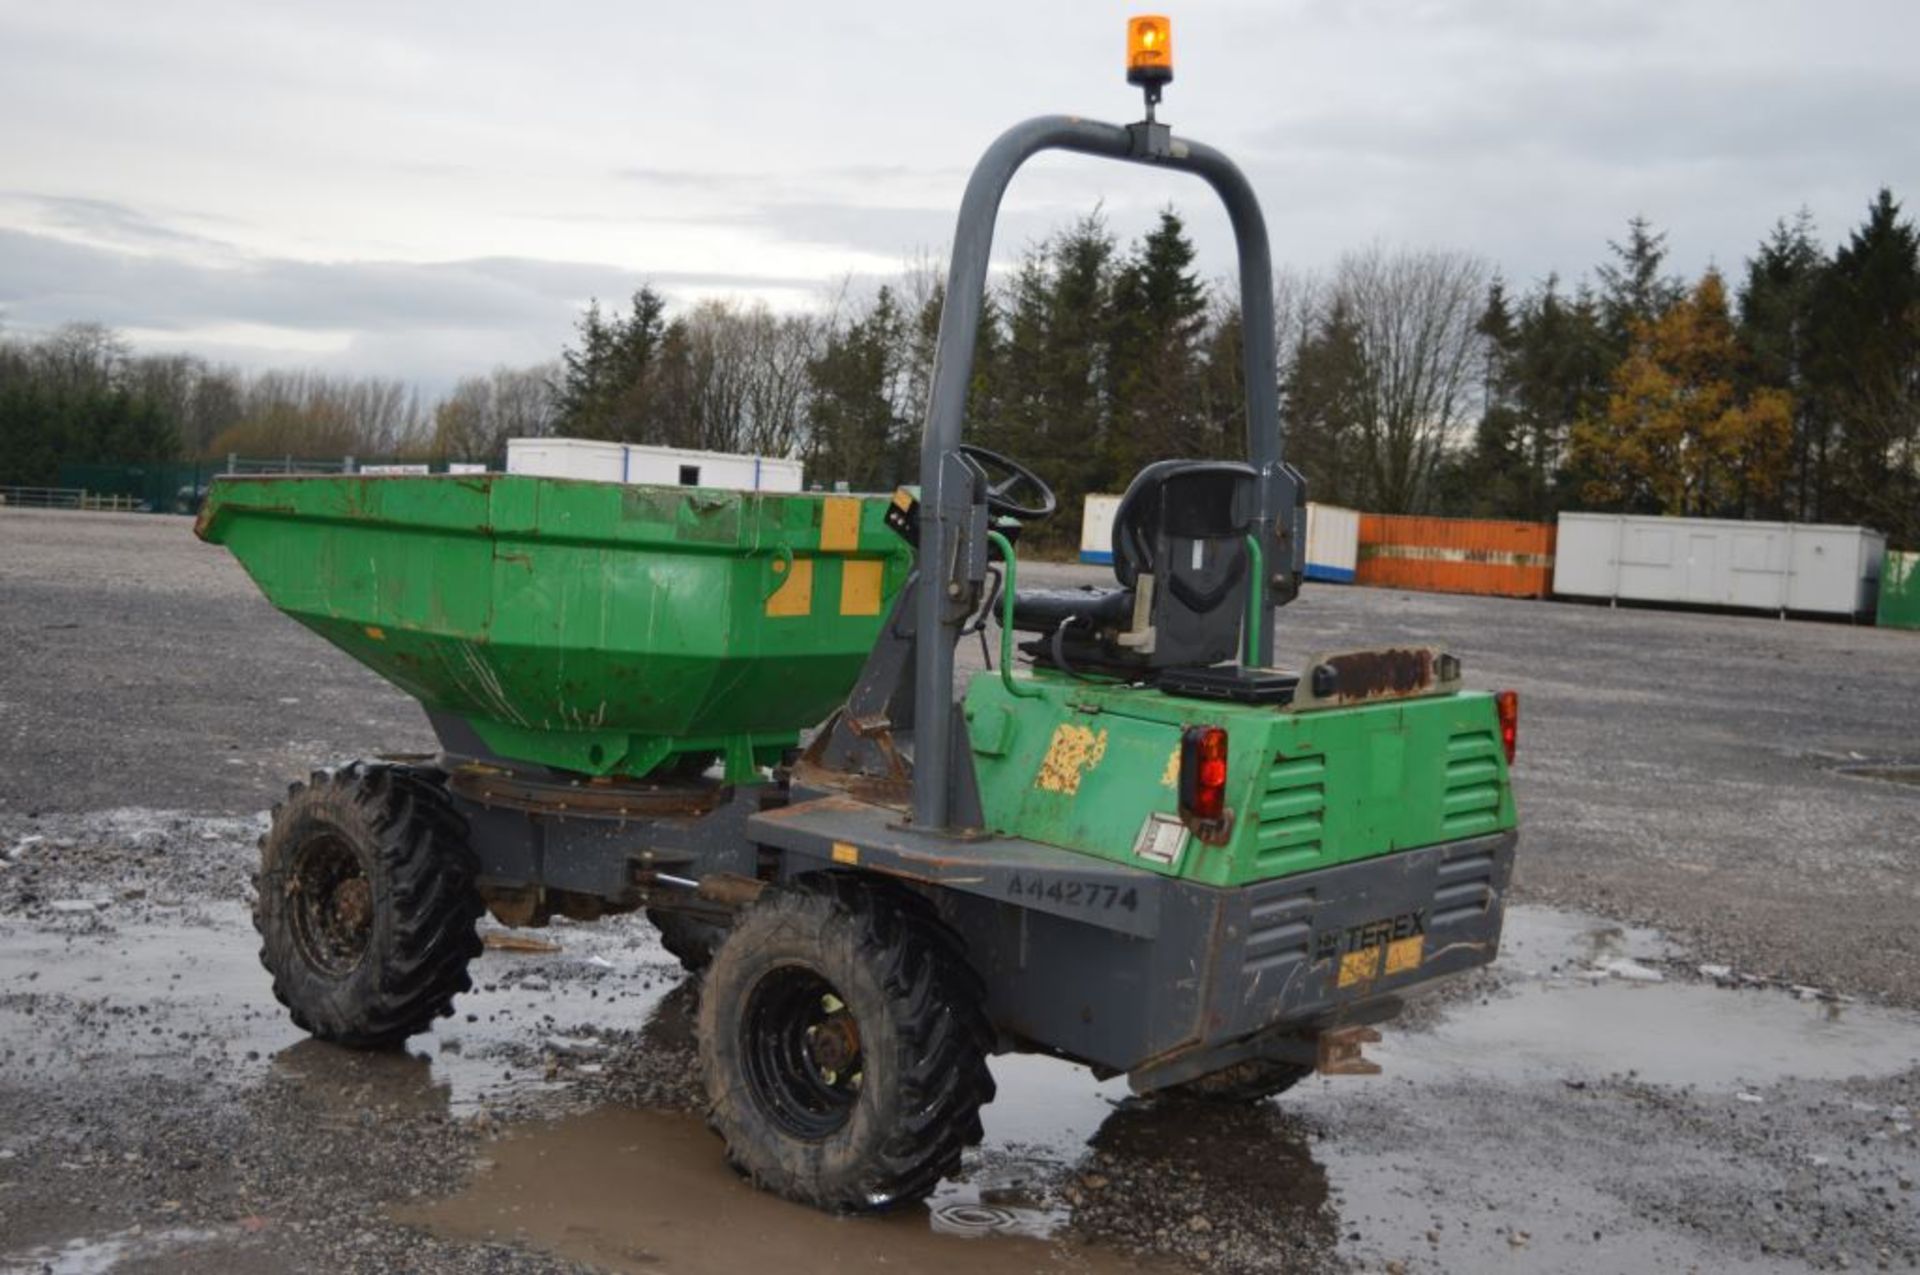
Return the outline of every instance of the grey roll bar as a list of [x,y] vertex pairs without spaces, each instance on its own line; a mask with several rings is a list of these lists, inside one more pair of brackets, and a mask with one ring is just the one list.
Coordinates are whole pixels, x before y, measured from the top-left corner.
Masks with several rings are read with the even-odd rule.
[[[1060,114],[1029,119],[1005,131],[989,146],[973,170],[960,205],[936,346],[933,376],[921,452],[920,584],[915,599],[915,758],[913,776],[913,823],[928,831],[948,828],[951,805],[950,751],[955,744],[953,678],[955,649],[963,617],[953,605],[960,564],[953,558],[964,536],[972,494],[971,472],[958,452],[998,210],[1007,187],[1020,166],[1042,150],[1062,150],[1190,172],[1204,179],[1223,200],[1235,234],[1238,256],[1249,460],[1261,476],[1255,531],[1261,546],[1271,546],[1279,501],[1277,480],[1283,443],[1278,411],[1271,260],[1266,227],[1256,196],[1240,169],[1220,151],[1201,143],[1173,138],[1168,127],[1150,120],[1124,127]],[[1263,666],[1272,662],[1272,624],[1261,622],[1256,635],[1255,658]],[[1257,578],[1254,614],[1269,615],[1266,578]]]

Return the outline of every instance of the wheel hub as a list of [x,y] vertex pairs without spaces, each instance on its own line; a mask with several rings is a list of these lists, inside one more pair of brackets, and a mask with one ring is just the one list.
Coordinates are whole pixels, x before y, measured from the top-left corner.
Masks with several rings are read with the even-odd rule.
[[767,972],[749,992],[742,1020],[743,1063],[754,1100],[767,1117],[796,1138],[821,1141],[837,1132],[850,1120],[865,1082],[864,1055],[857,1020],[832,984],[809,967],[790,964]]
[[374,908],[372,888],[358,857],[344,840],[329,833],[312,837],[297,854],[285,888],[292,932],[302,956],[319,972],[338,978],[350,973],[364,957],[371,939]]
[[857,1025],[850,1014],[843,1009],[831,1013],[824,1021],[808,1028],[806,1036],[808,1057],[823,1074],[834,1075],[848,1068],[860,1055],[860,1041]]

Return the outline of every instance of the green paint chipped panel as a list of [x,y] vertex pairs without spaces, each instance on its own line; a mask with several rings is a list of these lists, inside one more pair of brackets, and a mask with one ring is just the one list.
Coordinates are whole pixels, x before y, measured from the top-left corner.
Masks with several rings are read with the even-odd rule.
[[[1015,700],[996,674],[974,677],[965,702],[986,821],[999,831],[1214,885],[1234,886],[1514,827],[1515,813],[1491,695],[1471,692],[1301,713],[1167,696],[1151,690],[1093,684],[1042,674],[1026,679],[1038,696]],[[1148,819],[1178,809],[1170,759],[1185,726],[1223,726],[1229,734],[1229,804],[1235,820],[1226,844],[1211,847],[1191,838],[1171,864],[1134,853]],[[1095,739],[1100,754],[1087,765]],[[999,723],[1018,719],[1013,733]]]

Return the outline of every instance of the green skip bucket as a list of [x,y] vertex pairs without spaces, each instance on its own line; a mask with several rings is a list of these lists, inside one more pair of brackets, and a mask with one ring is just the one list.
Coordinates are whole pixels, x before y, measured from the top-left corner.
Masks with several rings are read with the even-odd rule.
[[439,714],[462,721],[500,758],[593,775],[644,776],[689,757],[724,755],[729,779],[748,780],[841,704],[848,693],[911,566],[911,550],[884,525],[885,498],[627,485],[494,475],[222,478],[215,482],[197,523],[199,538],[229,548],[271,603]]

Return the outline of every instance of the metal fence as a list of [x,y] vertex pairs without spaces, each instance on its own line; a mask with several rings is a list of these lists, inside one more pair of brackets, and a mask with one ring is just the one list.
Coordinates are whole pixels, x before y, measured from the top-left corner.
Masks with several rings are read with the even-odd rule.
[[104,495],[79,488],[53,487],[0,486],[0,507],[43,509],[91,510],[129,512],[136,510],[137,504],[133,498],[119,495]]
[[[52,508],[112,508],[150,512],[196,514],[213,480],[223,475],[321,475],[369,472],[391,472],[401,467],[393,462],[366,461],[350,456],[333,459],[318,459],[289,456],[263,458],[231,455],[224,458],[185,462],[126,464],[92,463],[62,463],[57,470],[57,487],[25,490],[85,494],[87,505],[74,501],[41,505]],[[408,463],[406,472],[448,473],[446,461]]]
[[212,481],[223,474],[251,475],[272,474],[334,474],[354,471],[357,465],[351,457],[323,461],[296,457],[253,458],[231,455],[223,459],[143,464],[62,463],[56,477],[61,489],[80,489],[91,498],[105,498],[119,503],[98,506],[159,513],[197,514]]

